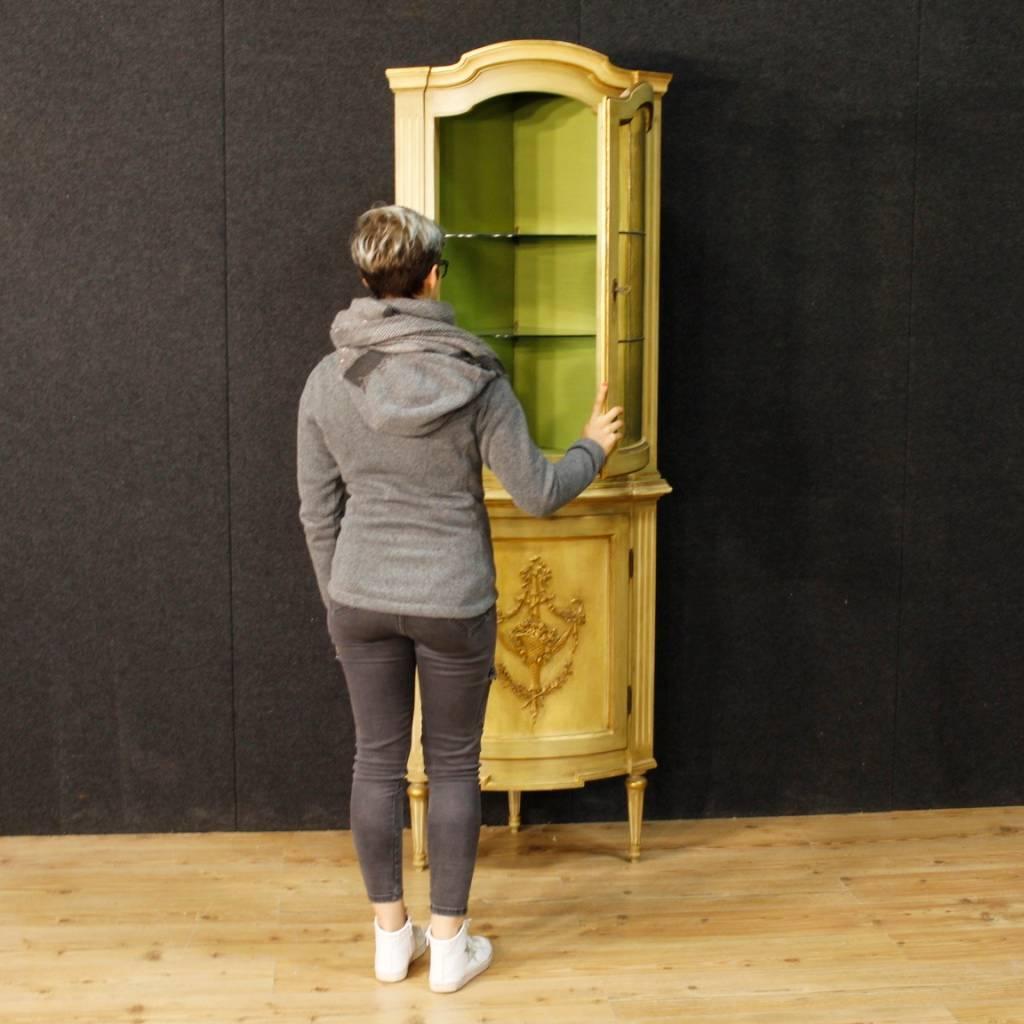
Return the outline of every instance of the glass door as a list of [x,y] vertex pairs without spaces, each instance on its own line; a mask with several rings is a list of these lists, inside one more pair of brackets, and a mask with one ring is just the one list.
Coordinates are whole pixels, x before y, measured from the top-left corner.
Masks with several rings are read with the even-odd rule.
[[622,442],[605,467],[604,476],[637,471],[649,462],[649,444],[645,436],[648,402],[646,382],[650,287],[647,279],[649,142],[653,115],[653,95],[649,85],[641,84],[625,99],[609,99],[604,104],[605,155],[607,163],[604,178],[607,200],[604,360],[609,383],[609,405],[622,405],[625,411],[625,428]]

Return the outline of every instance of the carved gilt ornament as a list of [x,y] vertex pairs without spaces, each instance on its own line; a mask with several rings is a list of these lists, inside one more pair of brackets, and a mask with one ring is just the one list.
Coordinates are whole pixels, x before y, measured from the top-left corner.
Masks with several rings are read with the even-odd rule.
[[[499,643],[526,667],[529,674],[527,683],[517,680],[503,660],[496,663],[496,675],[522,702],[522,709],[529,711],[534,724],[548,695],[564,686],[574,672],[573,658],[579,643],[580,628],[586,623],[585,607],[580,599],[572,598],[567,607],[558,607],[550,590],[552,571],[540,556],[533,556],[519,573],[523,585],[512,611],[497,611]],[[567,649],[569,658],[547,682],[543,677],[555,656]],[[545,622],[542,616],[545,609],[556,622],[552,624]]]

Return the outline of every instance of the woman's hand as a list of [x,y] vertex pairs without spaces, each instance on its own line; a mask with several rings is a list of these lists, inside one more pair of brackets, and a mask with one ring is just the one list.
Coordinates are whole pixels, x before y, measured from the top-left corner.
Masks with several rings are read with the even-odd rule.
[[599,385],[591,416],[583,430],[583,436],[598,443],[605,452],[606,457],[612,453],[621,439],[624,427],[623,420],[623,409],[617,406],[605,412],[601,412],[608,393],[608,384],[605,382]]

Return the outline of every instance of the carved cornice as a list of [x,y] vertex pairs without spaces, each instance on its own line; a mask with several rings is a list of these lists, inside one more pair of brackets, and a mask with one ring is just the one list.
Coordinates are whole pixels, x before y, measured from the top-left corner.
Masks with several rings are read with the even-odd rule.
[[666,93],[672,74],[625,69],[613,64],[606,55],[580,45],[561,41],[527,39],[498,42],[467,52],[454,65],[387,69],[387,76],[393,90],[431,88],[458,88],[472,82],[483,72],[510,65],[529,65],[536,71],[571,69],[583,72],[596,90],[609,96],[622,96],[641,82],[647,82],[658,97]]

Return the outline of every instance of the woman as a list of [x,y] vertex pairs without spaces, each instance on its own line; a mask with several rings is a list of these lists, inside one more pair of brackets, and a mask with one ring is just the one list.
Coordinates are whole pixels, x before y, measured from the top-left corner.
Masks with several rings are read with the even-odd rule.
[[[583,435],[556,465],[548,461],[531,441],[522,409],[494,352],[472,335],[454,326],[453,309],[434,298],[446,263],[441,258],[444,236],[438,224],[403,206],[382,206],[360,216],[351,241],[351,255],[373,297],[357,299],[336,317],[330,333],[336,349],[312,370],[300,400],[298,427],[300,516],[350,697],[357,734],[350,823],[367,892],[375,912],[375,974],[380,981],[402,980],[411,961],[431,947],[430,987],[453,993],[490,964],[492,953],[488,939],[469,935],[465,918],[480,829],[479,750],[496,640],[495,572],[480,469],[488,464],[523,511],[546,516],[579,494],[594,478],[622,435],[622,409],[601,412],[607,388],[602,385]],[[431,922],[426,935],[408,919],[402,895],[402,832],[406,763],[410,752],[415,670],[419,669],[425,766],[430,782],[428,840],[431,853]]]

